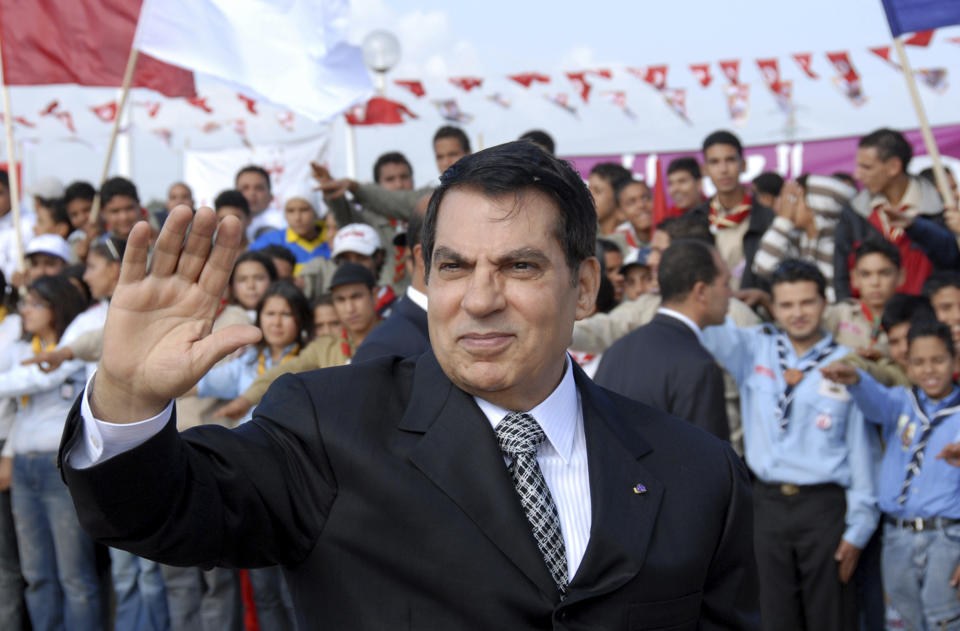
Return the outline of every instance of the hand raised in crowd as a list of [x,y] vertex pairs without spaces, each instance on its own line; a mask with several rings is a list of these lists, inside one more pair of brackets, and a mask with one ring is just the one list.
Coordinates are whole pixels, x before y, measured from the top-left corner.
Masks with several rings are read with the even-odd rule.
[[55,370],[64,362],[74,358],[73,352],[70,348],[65,346],[52,351],[42,351],[21,362],[22,365],[28,365],[37,364],[42,372],[49,373]]
[[235,217],[227,217],[217,226],[216,216],[210,208],[202,207],[194,215],[188,206],[180,205],[170,213],[156,243],[150,270],[146,268],[150,228],[145,222],[137,223],[129,236],[117,286],[112,297],[104,329],[102,357],[90,397],[93,413],[98,419],[120,423],[133,422],[155,416],[173,399],[188,391],[217,361],[242,346],[258,342],[260,330],[251,325],[233,325],[211,334],[212,324],[241,242],[241,225]]
[[770,294],[760,289],[755,288],[739,289],[733,293],[735,297],[743,302],[752,309],[758,305],[770,310],[772,301]]
[[348,178],[338,179],[334,179],[326,167],[315,162],[311,162],[312,176],[318,185],[315,189],[322,191],[324,199],[330,200],[339,198],[348,192],[355,192],[357,187],[356,181]]
[[804,193],[803,188],[796,182],[792,180],[784,183],[779,196],[774,204],[774,208],[778,216],[783,217],[795,224],[797,223],[799,209]]
[[8,491],[11,487],[12,480],[13,458],[11,457],[2,457],[0,460],[0,492]]
[[244,417],[253,404],[243,396],[239,396],[226,405],[216,410],[213,416],[215,418],[229,418],[237,422]]
[[844,385],[854,385],[858,383],[860,379],[857,368],[850,364],[843,361],[835,361],[820,370],[824,377],[834,382]]
[[842,539],[835,553],[834,559],[838,564],[838,575],[840,582],[846,584],[851,578],[856,568],[861,553],[861,549],[850,543]]
[[945,460],[950,464],[954,466],[960,467],[960,442],[954,442],[946,445],[944,447],[936,457],[936,458]]

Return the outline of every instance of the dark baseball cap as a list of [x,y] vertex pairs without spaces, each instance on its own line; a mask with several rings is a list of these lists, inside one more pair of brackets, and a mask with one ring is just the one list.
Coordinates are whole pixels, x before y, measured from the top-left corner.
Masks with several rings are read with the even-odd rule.
[[339,286],[356,283],[361,283],[372,289],[376,284],[376,280],[372,272],[366,267],[358,263],[346,262],[337,267],[329,286],[331,290]]

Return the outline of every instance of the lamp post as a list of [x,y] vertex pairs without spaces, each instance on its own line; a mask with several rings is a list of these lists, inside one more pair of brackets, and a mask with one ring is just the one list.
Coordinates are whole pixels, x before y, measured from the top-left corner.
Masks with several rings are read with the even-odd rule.
[[400,43],[394,34],[381,28],[369,33],[364,39],[362,45],[362,50],[365,63],[374,74],[376,78],[377,96],[383,96],[386,88],[386,74],[400,61],[401,51]]

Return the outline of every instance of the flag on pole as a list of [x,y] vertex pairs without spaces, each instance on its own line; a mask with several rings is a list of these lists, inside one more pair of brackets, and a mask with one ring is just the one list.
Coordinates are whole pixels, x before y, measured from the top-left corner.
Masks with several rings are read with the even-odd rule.
[[364,103],[373,92],[373,86],[359,47],[347,43],[349,0],[293,0],[286,2],[265,2],[257,0],[146,0],[141,13],[138,35],[138,49],[170,63],[226,81],[249,97],[286,107],[317,121],[327,120],[354,105]]
[[[115,1],[105,0],[28,0],[0,0],[0,27],[2,35],[3,76],[7,85],[77,84],[86,86],[121,87],[127,60],[131,50],[141,7],[140,0]],[[170,97],[196,96],[193,74],[186,70],[169,65],[147,55],[139,55],[131,86],[150,88]]]
[[945,26],[960,24],[960,3],[955,0],[882,0],[893,37],[898,37],[903,34],[918,31],[923,31]]

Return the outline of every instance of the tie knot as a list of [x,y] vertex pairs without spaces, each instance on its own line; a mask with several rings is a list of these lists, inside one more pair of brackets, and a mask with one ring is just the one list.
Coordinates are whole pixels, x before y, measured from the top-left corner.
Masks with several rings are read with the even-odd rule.
[[499,423],[496,429],[496,434],[502,451],[512,457],[524,454],[534,454],[545,437],[543,430],[534,418],[526,413],[510,413]]

